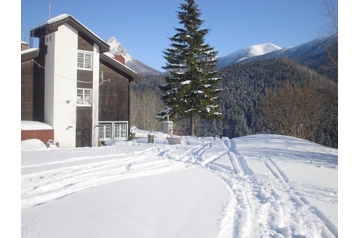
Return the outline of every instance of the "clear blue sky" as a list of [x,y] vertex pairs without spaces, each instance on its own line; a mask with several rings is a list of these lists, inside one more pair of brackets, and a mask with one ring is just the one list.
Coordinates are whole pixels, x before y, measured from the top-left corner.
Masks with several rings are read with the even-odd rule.
[[[176,14],[184,0],[93,0],[21,0],[21,40],[29,41],[29,33],[31,29],[48,20],[49,16],[53,17],[65,13],[70,14],[105,41],[112,36],[118,39],[124,46],[131,56],[162,72],[161,66],[166,65],[162,52],[171,43],[168,38],[176,34],[174,27],[180,27]],[[319,37],[323,27],[327,24],[328,18],[324,16],[325,10],[322,4],[322,0],[218,0],[196,0],[205,22],[201,27],[211,29],[204,40],[218,51],[218,56],[224,56],[242,48],[261,43],[272,43],[282,47],[292,46],[304,43]]]

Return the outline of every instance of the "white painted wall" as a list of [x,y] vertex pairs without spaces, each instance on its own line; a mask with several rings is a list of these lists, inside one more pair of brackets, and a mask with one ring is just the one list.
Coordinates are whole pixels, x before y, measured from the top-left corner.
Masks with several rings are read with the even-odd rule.
[[100,71],[99,73],[100,65],[100,55],[99,46],[95,44],[94,43],[93,62],[93,80],[92,101],[92,147],[97,147],[98,145],[98,138],[99,138],[97,125],[100,123],[98,123],[99,113],[99,89],[100,77],[99,79]]
[[45,37],[45,45],[47,45],[47,53],[45,56],[45,86],[44,105],[44,109],[45,113],[44,118],[45,123],[49,124],[49,125],[53,126],[54,114],[53,110],[54,106],[54,75],[55,70],[54,67],[55,47],[54,49],[55,41],[55,33],[53,33],[46,36]]
[[61,148],[68,148],[75,147],[76,143],[76,108],[77,86],[77,61],[78,35],[77,30],[66,24],[59,27],[57,31],[47,36],[47,37],[51,36],[51,41],[48,41],[48,52],[46,56],[46,68],[53,69],[52,72],[47,70],[45,78],[45,121],[51,124],[54,129],[54,140],[59,142]]

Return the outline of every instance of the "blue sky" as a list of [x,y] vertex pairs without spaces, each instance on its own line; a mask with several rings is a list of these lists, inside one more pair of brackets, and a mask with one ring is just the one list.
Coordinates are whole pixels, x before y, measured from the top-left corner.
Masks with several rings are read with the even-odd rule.
[[[109,0],[105,1],[93,0],[21,0],[21,40],[29,41],[29,30],[48,20],[49,16],[53,17],[65,13],[70,14],[105,41],[112,36],[118,39],[124,46],[131,56],[162,72],[161,66],[165,65],[162,51],[170,45],[168,37],[172,37],[176,33],[173,27],[180,27],[176,14],[184,0]],[[292,46],[304,43],[319,37],[329,19],[323,15],[325,11],[321,0],[225,0],[221,1],[207,0],[196,0],[205,22],[201,27],[211,29],[204,40],[218,51],[218,56],[223,56],[248,46],[264,43],[272,43],[282,47]]]

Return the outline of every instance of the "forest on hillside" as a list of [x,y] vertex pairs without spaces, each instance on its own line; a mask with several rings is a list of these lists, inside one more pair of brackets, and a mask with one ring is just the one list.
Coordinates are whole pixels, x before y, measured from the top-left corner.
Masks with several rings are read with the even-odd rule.
[[[255,134],[278,134],[292,136],[312,141],[329,147],[338,148],[338,85],[336,79],[330,79],[314,70],[290,59],[282,58],[256,61],[246,63],[236,64],[220,69],[218,76],[222,78],[217,87],[222,89],[218,102],[223,114],[223,118],[211,121],[196,119],[195,136],[208,136],[227,137],[231,138]],[[131,124],[143,129],[157,131],[162,131],[162,123],[154,117],[165,108],[158,85],[165,82],[164,75],[147,75],[142,77],[141,82],[132,85],[131,92]],[[183,129],[188,132],[189,124],[188,120],[174,121],[174,129]]]

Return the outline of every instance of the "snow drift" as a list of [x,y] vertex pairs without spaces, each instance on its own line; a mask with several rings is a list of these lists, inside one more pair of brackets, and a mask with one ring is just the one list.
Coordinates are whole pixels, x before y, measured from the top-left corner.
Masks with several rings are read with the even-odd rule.
[[195,137],[181,138],[182,145],[167,145],[166,140],[169,135],[158,132],[151,132],[155,136],[154,143],[148,143],[148,131],[136,129],[136,141],[109,141],[106,146],[95,148],[78,148],[74,149],[46,148],[31,143],[35,141],[22,141],[21,174],[22,237],[125,237],[338,237],[338,150],[326,147],[301,139],[278,135],[254,135],[231,139],[225,138],[199,138]]

